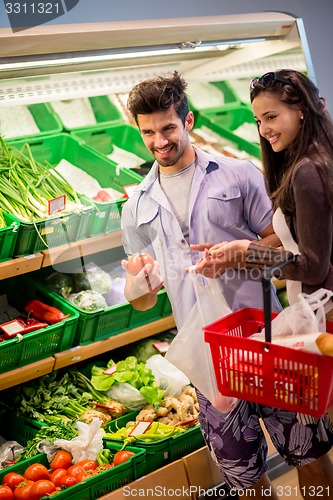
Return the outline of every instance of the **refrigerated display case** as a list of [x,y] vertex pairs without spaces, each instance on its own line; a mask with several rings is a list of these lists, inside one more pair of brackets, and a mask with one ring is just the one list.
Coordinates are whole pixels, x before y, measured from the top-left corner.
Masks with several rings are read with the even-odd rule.
[[[243,138],[235,139],[235,128],[250,120],[250,110],[248,105],[247,82],[252,77],[287,66],[306,73],[315,81],[311,58],[302,20],[280,12],[151,20],[69,25],[44,25],[14,33],[8,28],[0,29],[0,109],[22,106],[34,106],[84,98],[92,99],[105,110],[105,96],[123,96],[121,110],[108,119],[120,119],[121,127],[126,128],[125,105],[126,95],[135,84],[142,80],[177,70],[189,84],[190,102],[196,114],[198,126],[210,124],[212,130],[219,134],[223,128],[230,142],[234,141],[242,148],[247,141]],[[0,389],[5,388],[124,345],[175,326],[171,314],[163,319],[105,340],[59,353],[40,362],[0,375]],[[36,255],[14,259],[0,264],[0,279],[69,261],[81,260],[83,256],[102,251],[116,249],[121,246],[120,230],[38,252]],[[207,83],[214,86],[216,99],[198,104],[196,97]],[[82,138],[88,137],[92,128],[84,127],[77,131],[64,128],[66,133],[73,133]],[[251,147],[246,153],[258,158],[259,148]],[[219,90],[223,95],[223,103],[219,101]],[[108,117],[100,120],[105,124]]]

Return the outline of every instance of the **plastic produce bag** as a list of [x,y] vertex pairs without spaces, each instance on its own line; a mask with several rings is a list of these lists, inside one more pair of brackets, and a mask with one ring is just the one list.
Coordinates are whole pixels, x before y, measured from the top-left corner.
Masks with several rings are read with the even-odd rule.
[[159,354],[157,354],[150,357],[146,362],[146,366],[150,368],[155,378],[156,383],[160,388],[165,390],[165,396],[178,396],[182,391],[184,387],[190,384],[190,381],[187,376],[174,365],[167,360],[166,358]]
[[197,300],[185,322],[172,342],[165,357],[185,374],[196,388],[212,403],[215,408],[224,413],[229,412],[236,404],[238,399],[224,396],[218,390],[212,358],[209,344],[204,341],[204,335],[202,327],[232,312],[222,294],[218,286],[217,280],[211,279],[208,280],[208,286],[200,285],[194,269],[190,268],[190,275],[193,280],[194,288]]
[[[322,288],[311,294],[300,293],[298,296],[298,301],[284,309],[271,323],[272,333],[272,341],[280,336],[285,336],[307,334],[326,331],[326,319],[325,306],[333,295],[332,291]],[[256,334],[250,338],[260,337],[265,334],[264,330],[260,334]]]
[[89,424],[79,421],[74,424],[77,428],[79,432],[79,435],[71,440],[57,439],[54,441],[54,445],[71,453],[73,457],[73,464],[86,459],[95,460],[98,454],[103,448],[103,432],[101,428],[102,421],[97,418],[93,418]]
[[22,451],[23,451],[24,447],[19,444],[18,442],[14,441],[5,441],[0,447],[0,469],[2,469],[8,466],[8,464],[12,462],[16,462],[17,458]]
[[125,405],[128,410],[133,411],[138,411],[142,409],[147,403],[146,399],[142,395],[139,390],[134,387],[128,383],[114,383],[111,387],[107,392],[108,397],[117,401]]

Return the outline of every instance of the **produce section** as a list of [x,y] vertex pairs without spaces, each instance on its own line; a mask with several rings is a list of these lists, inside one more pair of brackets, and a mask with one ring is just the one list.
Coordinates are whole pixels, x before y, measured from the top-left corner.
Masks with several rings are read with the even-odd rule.
[[[196,127],[192,135],[193,143],[213,153],[251,159],[260,169],[259,149],[253,138],[253,129],[240,127],[254,125],[248,105],[229,82],[230,78],[249,77],[273,67],[275,54],[281,52],[282,60],[304,71],[306,67],[297,32],[297,22],[288,16],[274,13],[247,19],[241,16],[230,24],[226,18],[203,20],[204,27],[187,20],[176,20],[159,43],[179,46],[179,37],[193,37],[193,25],[211,46],[221,37],[223,45],[234,38],[267,36],[265,55],[260,61],[236,44],[227,48],[225,53],[212,47],[206,52],[187,51],[185,46],[178,54],[151,56],[146,53],[142,59],[135,55],[118,63],[112,60],[112,49],[124,50],[129,43],[151,49],[162,32],[155,23],[131,24],[121,30],[116,26],[110,26],[112,37],[86,28],[84,48],[87,52],[103,48],[109,51],[108,57],[100,64],[91,56],[90,62],[61,68],[49,63],[49,54],[57,52],[59,42],[64,52],[73,51],[73,41],[81,38],[80,27],[72,27],[59,38],[57,32],[44,39],[45,54],[39,57],[46,62],[42,72],[32,64],[26,73],[19,68],[4,71],[4,80],[0,82],[0,109],[7,113],[20,104],[26,107],[35,121],[38,129],[11,130],[10,143],[20,148],[27,142],[34,157],[39,161],[47,160],[53,166],[65,160],[96,178],[101,189],[87,201],[83,196],[84,216],[76,217],[69,235],[61,231],[52,239],[52,234],[43,242],[29,222],[19,220],[22,243],[10,242],[15,251],[0,263],[1,281],[15,276],[20,280],[27,273],[28,282],[38,276],[44,294],[46,283],[43,278],[63,264],[73,268],[89,255],[94,263],[96,254],[117,253],[121,246],[120,221],[125,186],[137,183],[150,167],[152,159],[145,149],[137,130],[126,113],[126,96],[131,86],[141,79],[176,69],[193,83],[191,105],[195,113]],[[74,336],[75,342],[63,349],[42,353],[38,359],[23,365],[19,362],[0,372],[0,390],[12,387],[89,359],[174,327],[170,305],[163,290],[159,296],[159,310],[156,315],[148,317],[131,310],[128,304],[119,311],[129,321],[117,330],[114,326],[115,309],[106,309],[92,317],[88,311],[78,311],[81,323]],[[141,461],[136,468],[130,461],[122,471],[103,472],[98,486],[93,478],[87,494],[80,484],[70,497],[79,500],[97,498],[144,474]],[[165,466],[165,452],[176,461],[203,443],[197,427],[190,429],[189,439],[179,426],[179,436],[170,437],[152,454],[159,467]],[[204,88],[210,89],[214,85],[214,98],[205,101]],[[123,195],[116,200],[108,198],[113,188]],[[38,57],[38,48],[31,46],[31,53]],[[48,233],[49,225],[45,224],[40,232]],[[240,62],[240,70],[236,63],[229,63],[233,58]],[[25,34],[17,44],[24,46]],[[7,35],[0,33],[0,39],[6,40]],[[225,34],[222,28],[225,22],[228,28]],[[57,290],[49,295],[55,300]],[[110,450],[114,454],[119,444]],[[153,448],[146,445],[146,453]],[[60,498],[66,498],[65,493],[60,493]],[[40,460],[47,465],[45,456]],[[69,172],[68,162],[64,169]],[[115,47],[105,47],[113,43]]]

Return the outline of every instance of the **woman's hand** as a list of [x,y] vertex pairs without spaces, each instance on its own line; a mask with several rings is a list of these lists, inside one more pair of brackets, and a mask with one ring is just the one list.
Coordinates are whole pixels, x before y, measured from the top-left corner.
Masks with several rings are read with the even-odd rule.
[[190,245],[192,250],[202,252],[204,253],[203,257],[196,263],[196,272],[201,274],[208,278],[216,278],[224,274],[227,268],[235,268],[237,269],[245,267],[245,259],[246,253],[250,244],[250,240],[236,240],[231,242],[224,242],[214,245],[209,243]]

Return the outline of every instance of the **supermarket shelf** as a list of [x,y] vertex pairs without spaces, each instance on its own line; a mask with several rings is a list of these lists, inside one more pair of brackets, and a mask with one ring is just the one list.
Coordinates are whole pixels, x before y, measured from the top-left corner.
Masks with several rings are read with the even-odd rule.
[[129,344],[137,340],[142,339],[175,327],[173,316],[170,316],[125,332],[101,341],[98,341],[85,346],[78,346],[63,352],[58,353],[53,356],[7,372],[0,375],[0,391],[33,379],[49,373],[60,368],[71,365],[116,348]]
[[83,346],[77,346],[63,352],[55,354],[55,361],[54,370],[56,370],[87,359],[123,346],[144,338],[149,337],[153,335],[175,327],[175,323],[172,315],[125,332],[112,337]]
[[8,388],[47,374],[53,371],[55,363],[54,357],[49,357],[37,362],[35,362],[30,364],[2,374],[0,376],[0,390],[6,389]]
[[59,263],[79,258],[102,251],[122,246],[121,237],[121,231],[116,231],[72,243],[52,248],[39,253],[17,258],[0,263],[0,280],[38,270],[43,267],[47,267]]
[[122,245],[121,238],[121,231],[119,230],[101,235],[56,247],[43,251],[43,258],[42,267],[46,267],[63,262],[79,258],[102,251],[118,247]]
[[10,260],[0,263],[0,279],[5,279],[14,276],[31,272],[40,269],[42,264],[43,259],[43,255],[40,253],[35,254]]

